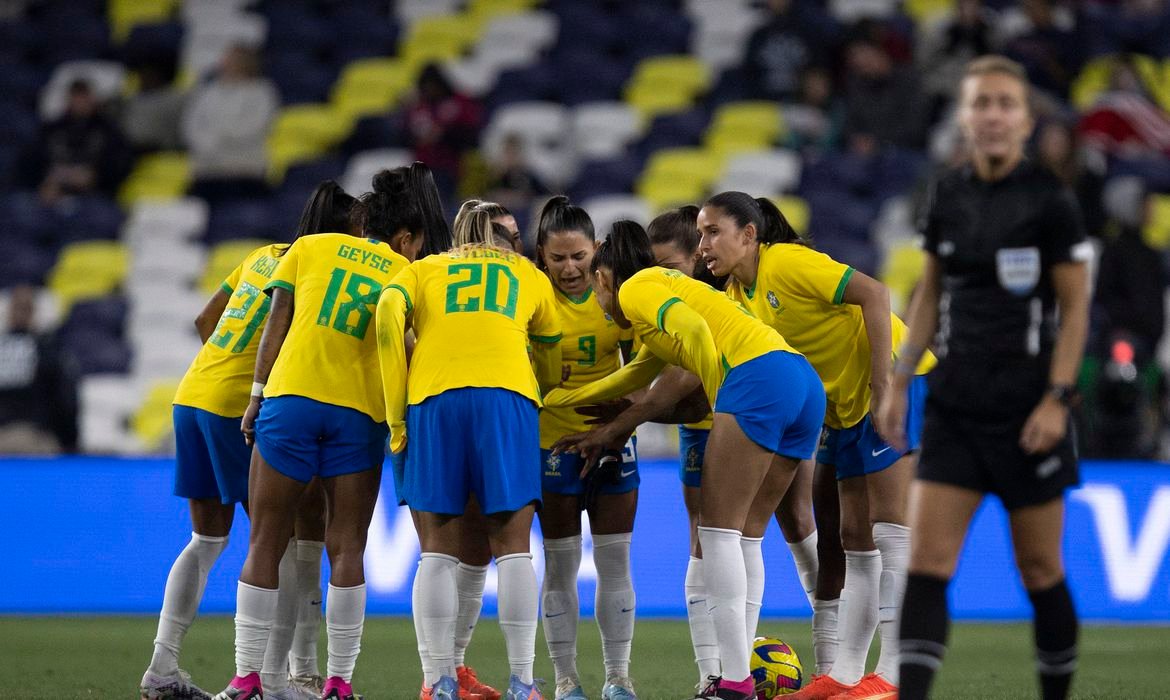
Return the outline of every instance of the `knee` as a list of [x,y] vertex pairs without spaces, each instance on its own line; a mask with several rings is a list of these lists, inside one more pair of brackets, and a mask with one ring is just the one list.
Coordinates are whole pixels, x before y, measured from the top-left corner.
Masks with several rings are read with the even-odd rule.
[[593,540],[593,558],[599,579],[604,578],[608,580],[622,579],[630,577],[630,559],[629,555],[631,538],[631,532],[611,535],[594,535]]
[[810,508],[796,508],[794,509],[778,509],[775,514],[776,520],[786,540],[790,542],[803,541],[817,528]]
[[1058,552],[1054,556],[1046,553],[1018,553],[1016,557],[1017,567],[1020,573],[1023,585],[1029,591],[1045,590],[1060,582],[1065,577],[1062,562]]
[[855,551],[867,551],[873,549],[872,530],[868,522],[858,522],[851,519],[843,518],[841,524],[841,543],[844,550]]

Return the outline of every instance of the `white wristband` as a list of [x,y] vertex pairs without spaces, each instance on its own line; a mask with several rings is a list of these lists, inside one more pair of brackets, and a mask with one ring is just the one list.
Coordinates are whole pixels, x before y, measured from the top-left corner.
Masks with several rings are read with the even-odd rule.
[[257,382],[252,382],[251,397],[263,397],[264,387],[265,389],[265,383]]

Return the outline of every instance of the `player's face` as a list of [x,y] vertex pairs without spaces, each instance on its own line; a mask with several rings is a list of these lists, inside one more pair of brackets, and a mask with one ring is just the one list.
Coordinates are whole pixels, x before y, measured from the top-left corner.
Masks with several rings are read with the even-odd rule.
[[993,159],[1013,159],[1022,155],[1025,143],[1033,129],[1033,120],[1027,100],[1027,93],[1024,85],[1016,78],[1008,74],[993,73],[989,74],[969,76],[963,80],[959,116],[959,121],[966,138],[976,156]]
[[593,276],[593,285],[594,295],[600,308],[612,318],[619,327],[628,329],[631,325],[617,305],[612,272],[611,268],[601,267]]
[[498,223],[504,226],[511,234],[512,246],[515,252],[519,254],[523,254],[523,242],[514,216],[510,215],[493,218],[492,223]]
[[570,296],[579,296],[589,289],[592,281],[589,272],[595,249],[595,242],[583,233],[578,231],[549,232],[540,253],[551,280],[558,289]]
[[730,274],[737,265],[744,260],[755,245],[755,230],[752,224],[742,227],[720,207],[705,206],[700,210],[697,221],[700,238],[699,252],[702,256],[708,270],[716,276],[724,276]]
[[652,246],[653,253],[657,266],[672,269],[681,272],[689,277],[694,277],[696,273],[696,265],[700,262],[700,257],[697,251],[689,254],[674,243],[659,243]]

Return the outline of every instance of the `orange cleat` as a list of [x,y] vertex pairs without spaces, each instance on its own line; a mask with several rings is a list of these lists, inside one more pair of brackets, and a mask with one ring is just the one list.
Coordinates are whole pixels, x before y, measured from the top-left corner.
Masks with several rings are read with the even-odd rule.
[[[460,700],[484,700],[484,698],[480,695],[468,692],[465,688],[461,687],[459,689],[459,694]],[[431,687],[424,686],[420,689],[419,700],[432,700],[432,691]]]
[[862,678],[857,685],[845,692],[831,697],[829,700],[896,700],[898,696],[898,689],[883,677],[875,673],[871,673]]
[[786,700],[828,700],[851,690],[854,686],[848,686],[837,681],[827,674],[819,676],[814,676],[811,682],[803,687],[795,693],[785,696]]
[[462,665],[456,668],[461,693],[461,697],[466,692],[465,700],[500,700],[502,694],[497,690],[479,681],[474,670],[470,666]]

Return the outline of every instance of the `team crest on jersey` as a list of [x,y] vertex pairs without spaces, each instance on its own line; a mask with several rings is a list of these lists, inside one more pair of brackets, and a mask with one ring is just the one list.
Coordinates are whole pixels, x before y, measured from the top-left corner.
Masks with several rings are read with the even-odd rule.
[[773,291],[769,290],[766,296],[766,298],[770,306],[774,309],[778,309],[780,304],[777,295]]
[[996,251],[996,266],[998,279],[1002,287],[1016,296],[1024,296],[1032,292],[1039,281],[1041,274],[1041,255],[1038,247],[1022,247],[1020,248],[1004,248]]

